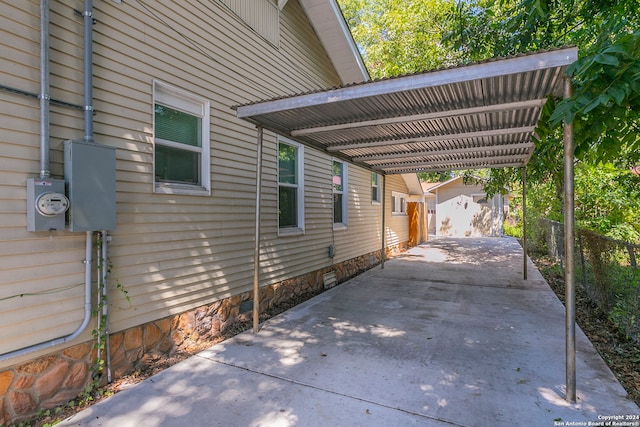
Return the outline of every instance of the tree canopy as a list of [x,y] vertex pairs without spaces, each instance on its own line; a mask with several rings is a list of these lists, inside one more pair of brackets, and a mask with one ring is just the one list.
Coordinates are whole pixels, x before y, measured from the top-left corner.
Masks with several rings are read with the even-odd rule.
[[443,45],[441,41],[448,30],[446,24],[454,3],[449,0],[340,0],[339,2],[352,33],[361,51],[372,78],[380,78],[413,73],[458,63],[462,57],[458,52]]
[[[640,0],[338,0],[372,76],[378,78],[421,71],[521,53],[570,45],[578,46],[579,59],[569,70],[574,82],[574,95],[568,99],[548,99],[538,127],[535,153],[527,167],[528,182],[549,192],[549,213],[557,215],[562,206],[556,202],[562,194],[563,177],[562,158],[562,121],[572,122],[574,126],[577,159],[581,164],[576,170],[576,207],[581,213],[577,217],[579,223],[609,234],[624,234],[633,239],[640,238],[640,223],[628,210],[640,211],[640,197],[635,189],[640,181],[630,170],[640,159]],[[519,181],[522,172],[516,169],[491,169],[485,190],[489,193],[502,192]],[[589,209],[596,202],[580,196],[604,191],[601,201],[597,212]],[[626,221],[629,226],[601,225],[608,221],[596,221],[604,213],[619,225]]]

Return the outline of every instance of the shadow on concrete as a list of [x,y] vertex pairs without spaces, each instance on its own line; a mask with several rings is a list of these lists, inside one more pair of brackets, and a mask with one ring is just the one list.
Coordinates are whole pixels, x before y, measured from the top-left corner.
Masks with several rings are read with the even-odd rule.
[[531,263],[529,267],[529,281],[522,280],[522,251],[515,240],[499,238],[435,239],[385,263],[384,269],[377,267],[264,323],[258,334],[246,332],[213,347],[69,419],[60,425],[145,426],[553,426],[560,422],[598,422],[602,416],[639,413],[637,405],[625,398],[626,394],[583,334],[578,330],[578,403],[569,405],[564,399],[564,311],[561,303]]

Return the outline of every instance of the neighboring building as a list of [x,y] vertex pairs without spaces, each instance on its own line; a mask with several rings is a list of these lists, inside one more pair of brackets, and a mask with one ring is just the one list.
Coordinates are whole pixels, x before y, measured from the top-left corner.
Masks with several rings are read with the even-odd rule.
[[462,176],[457,176],[445,182],[437,183],[422,182],[427,208],[429,234],[440,236],[465,237],[486,236],[501,236],[503,220],[508,210],[508,198],[498,194],[488,199],[481,184],[464,184]]
[[[34,96],[41,93],[40,34],[40,5],[35,0],[5,3],[0,14],[0,90],[0,426],[33,416],[37,410],[63,404],[80,393],[88,382],[96,317],[87,318],[87,282],[96,307],[96,266],[105,261],[86,262],[89,256],[98,257],[96,224],[115,223],[103,240],[108,268],[109,365],[114,376],[126,374],[153,359],[211,338],[251,309],[256,223],[257,146],[255,126],[236,118],[233,105],[368,80],[368,76],[334,0],[254,0],[247,9],[230,0],[189,3],[170,1],[138,2],[96,1],[91,15],[83,11],[82,1],[49,2],[49,80],[49,137],[41,139],[42,105]],[[386,177],[386,191],[380,192],[380,175],[270,132],[265,132],[261,187],[259,275],[263,311],[287,298],[347,279],[381,262],[383,245],[389,255],[406,248],[411,237],[406,205],[417,193],[415,175]],[[70,166],[83,167],[93,180],[67,176],[67,186],[75,186],[66,227],[33,222],[33,210],[43,209],[55,218],[64,201],[53,196],[38,208],[26,182],[36,177],[35,189],[49,185],[42,173],[42,139],[46,139],[51,178],[62,180]],[[92,106],[84,105],[83,37],[87,15],[93,21]],[[64,144],[65,140],[82,140],[88,110],[95,144],[105,149],[104,157],[91,147],[87,165],[77,151],[94,143]],[[83,227],[78,206],[85,196],[87,212],[97,206]],[[113,154],[113,179],[94,171],[108,168]]]

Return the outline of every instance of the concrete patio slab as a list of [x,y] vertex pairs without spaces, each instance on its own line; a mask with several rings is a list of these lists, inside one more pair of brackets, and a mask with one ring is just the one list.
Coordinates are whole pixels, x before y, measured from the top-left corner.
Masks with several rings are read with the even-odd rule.
[[564,307],[529,260],[527,281],[522,279],[522,250],[516,241],[509,238],[435,239],[318,296],[262,324],[259,334],[246,332],[213,347],[63,421],[60,426],[405,426],[528,426],[603,425],[614,416],[639,416],[640,412],[579,328],[577,332],[577,403],[570,404],[564,400],[565,365]]

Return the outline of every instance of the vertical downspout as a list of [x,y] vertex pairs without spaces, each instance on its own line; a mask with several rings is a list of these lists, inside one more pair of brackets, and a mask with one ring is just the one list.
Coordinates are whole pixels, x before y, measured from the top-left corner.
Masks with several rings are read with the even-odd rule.
[[386,225],[385,221],[386,215],[386,176],[384,173],[382,176],[382,228],[381,239],[382,243],[381,254],[381,269],[384,269],[384,265],[386,256]]
[[50,136],[50,99],[49,88],[50,84],[49,71],[49,16],[50,16],[48,0],[41,0],[40,5],[40,91],[39,99],[40,101],[40,178],[50,178],[50,156],[49,152],[50,146],[49,142]]
[[256,178],[256,203],[255,226],[254,266],[253,279],[253,332],[257,333],[259,329],[259,316],[260,302],[259,279],[260,231],[260,219],[261,197],[262,162],[263,134],[263,130],[261,126],[258,126],[257,131]]
[[[574,262],[575,241],[574,228],[574,143],[573,124],[564,122],[564,240],[565,262],[565,304],[566,308],[565,315],[566,345],[566,400],[572,403],[576,403],[576,356],[575,327],[575,285]],[[573,90],[571,78],[567,76],[564,82],[564,99],[572,97]]]
[[526,219],[527,215],[526,214],[526,166],[522,166],[522,202],[523,206],[522,210],[523,214],[523,233],[522,237],[523,257],[523,279],[527,281],[527,248]]

